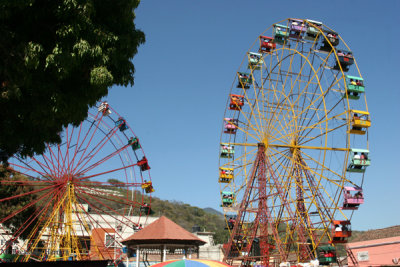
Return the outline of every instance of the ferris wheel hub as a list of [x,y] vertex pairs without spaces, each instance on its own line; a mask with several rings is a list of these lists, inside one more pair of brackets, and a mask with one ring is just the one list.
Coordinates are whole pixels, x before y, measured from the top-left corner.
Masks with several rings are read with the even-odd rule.
[[259,143],[258,142],[258,146],[259,148],[262,144],[265,148],[268,148],[269,144],[269,137],[266,135],[265,135],[262,141],[264,141]]
[[298,143],[298,139],[295,137],[291,140],[290,145],[290,151],[292,154],[292,155],[296,154],[296,153],[299,149]]

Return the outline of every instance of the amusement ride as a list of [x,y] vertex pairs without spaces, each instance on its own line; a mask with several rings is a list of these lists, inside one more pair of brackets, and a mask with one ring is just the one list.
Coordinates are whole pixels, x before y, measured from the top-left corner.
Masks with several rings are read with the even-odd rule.
[[224,246],[224,261],[229,264],[242,266],[257,265],[267,266],[285,263],[305,263],[317,258],[322,266],[337,262],[336,251],[338,244],[344,244],[351,235],[351,217],[364,201],[363,188],[364,174],[370,163],[368,136],[368,129],[371,125],[365,93],[365,84],[352,51],[337,32],[322,23],[314,20],[290,18],[272,25],[258,37],[246,54],[237,72],[228,97],[222,128],[219,158],[219,181],[222,207],[230,234],[229,240]]
[[[16,261],[97,260],[119,260],[123,252],[121,241],[145,223],[150,212],[151,194],[154,190],[151,182],[150,167],[138,138],[123,117],[118,114],[107,102],[99,102],[95,108],[90,109],[87,117],[79,126],[68,125],[60,135],[62,140],[60,144],[48,144],[45,153],[25,158],[15,156],[9,160],[8,170],[10,179],[0,181],[3,188],[7,186],[16,192],[0,199],[2,206],[15,205],[8,216],[0,219],[2,261]],[[18,226],[14,221],[26,210],[31,210]]]

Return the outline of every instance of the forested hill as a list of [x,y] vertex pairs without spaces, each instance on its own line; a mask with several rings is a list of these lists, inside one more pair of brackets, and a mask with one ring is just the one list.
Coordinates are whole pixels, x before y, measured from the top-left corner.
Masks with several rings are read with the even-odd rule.
[[[223,214],[212,208],[206,208],[204,209],[187,204],[182,202],[170,200],[162,200],[156,197],[152,197],[151,202],[152,216],[165,216],[190,232],[194,226],[199,226],[201,231],[213,232],[215,233],[214,238],[216,244],[224,243],[228,241],[228,232],[225,228],[226,226]],[[357,231],[357,229],[353,229],[352,237],[349,240],[349,242],[354,242],[375,239],[400,235],[400,225],[381,229],[363,231]],[[116,185],[112,188],[108,187],[108,188],[124,195],[126,194],[126,190]],[[102,200],[116,210],[123,207],[118,207],[119,203],[109,202],[106,199]],[[142,197],[141,192],[136,191],[138,200]],[[149,196],[143,196],[145,202],[150,202]],[[116,207],[112,205],[118,204]],[[97,205],[94,202],[93,205]]]
[[[154,197],[152,201],[152,206],[155,212],[154,216],[159,216],[163,215],[169,218],[181,226],[190,231],[192,230],[192,226],[197,225],[201,227],[201,230],[216,232],[216,243],[225,243],[228,237],[227,230],[224,230],[225,224],[223,214],[211,208],[207,208],[203,209],[180,202],[163,200]],[[366,231],[359,231],[353,229],[352,237],[349,238],[349,242],[355,242],[396,236],[400,236],[400,225],[379,229],[373,229]]]

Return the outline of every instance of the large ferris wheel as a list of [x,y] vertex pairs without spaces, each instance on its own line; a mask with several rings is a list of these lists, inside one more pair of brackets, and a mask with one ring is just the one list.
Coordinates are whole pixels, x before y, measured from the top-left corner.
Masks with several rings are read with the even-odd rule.
[[272,25],[260,35],[246,54],[233,83],[228,99],[221,137],[219,179],[222,205],[230,234],[229,242],[224,245],[225,253],[224,260],[230,264],[240,262],[244,265],[261,261],[267,267],[270,263],[303,262],[319,257],[321,264],[337,261],[333,250],[338,243],[345,243],[351,234],[350,221],[353,213],[364,200],[362,188],[366,167],[370,164],[368,138],[368,128],[371,124],[365,94],[365,84],[352,52],[338,33],[320,22],[311,20],[291,18]]
[[122,257],[122,241],[146,223],[147,217],[151,212],[151,194],[154,190],[151,182],[150,167],[139,140],[127,123],[107,102],[102,102],[89,111],[88,116],[81,124],[75,127],[70,125],[61,133],[62,142],[57,145],[48,145],[44,154],[25,158],[15,157],[9,160],[9,179],[0,181],[2,186],[15,192],[1,197],[0,202],[3,208],[11,208],[8,216],[0,219],[0,232],[2,256],[8,257],[7,261],[24,261],[87,260],[112,260],[116,261]]

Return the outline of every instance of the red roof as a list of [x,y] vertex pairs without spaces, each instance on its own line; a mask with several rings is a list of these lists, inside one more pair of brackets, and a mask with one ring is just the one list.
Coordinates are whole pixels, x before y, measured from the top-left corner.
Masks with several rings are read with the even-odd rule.
[[136,244],[152,244],[156,243],[169,244],[185,244],[202,245],[207,243],[196,236],[183,228],[164,216],[162,216],[157,220],[147,226],[126,239],[122,241],[123,243]]

